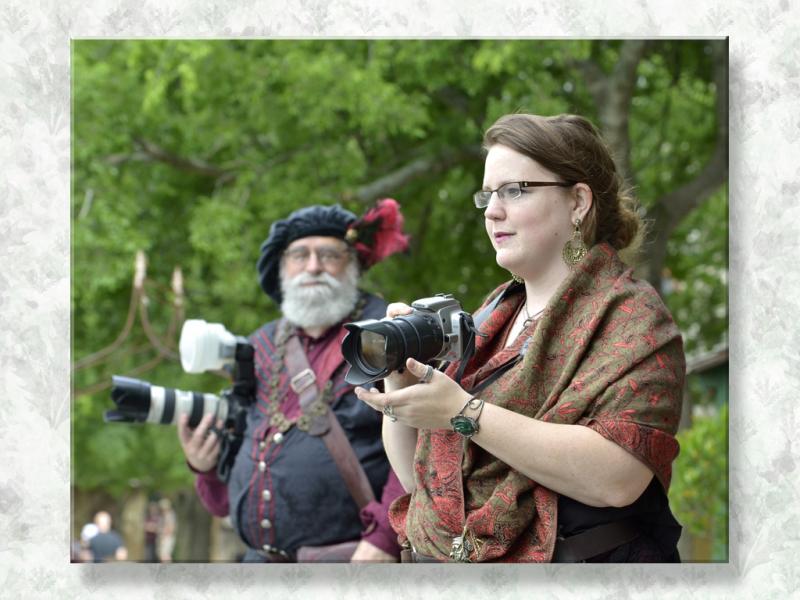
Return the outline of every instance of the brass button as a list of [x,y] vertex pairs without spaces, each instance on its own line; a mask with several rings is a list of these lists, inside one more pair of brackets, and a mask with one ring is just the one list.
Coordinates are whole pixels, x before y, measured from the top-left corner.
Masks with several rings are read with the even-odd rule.
[[266,489],[262,491],[262,497],[264,501],[270,501],[271,499],[271,491]]
[[282,432],[278,432],[274,434],[273,438],[273,442],[277,444],[279,444],[283,441],[283,437],[284,437]]
[[271,552],[272,551],[272,547],[268,544],[266,544],[262,546],[263,551],[267,552]]
[[266,469],[266,462],[262,461],[261,460],[258,464],[258,468],[260,472],[264,472]]
[[262,440],[259,444],[258,447],[260,451],[264,451],[265,450],[267,446],[267,442]]
[[268,519],[263,519],[260,524],[260,526],[264,529],[269,529],[273,526],[272,525],[271,521]]

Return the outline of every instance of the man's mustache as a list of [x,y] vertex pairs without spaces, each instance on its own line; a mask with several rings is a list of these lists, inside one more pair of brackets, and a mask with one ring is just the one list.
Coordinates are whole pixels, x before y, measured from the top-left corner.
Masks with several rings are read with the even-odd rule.
[[323,284],[332,288],[337,287],[338,282],[331,275],[327,274],[313,275],[306,273],[300,273],[289,281],[292,286],[300,286],[304,284],[310,283]]

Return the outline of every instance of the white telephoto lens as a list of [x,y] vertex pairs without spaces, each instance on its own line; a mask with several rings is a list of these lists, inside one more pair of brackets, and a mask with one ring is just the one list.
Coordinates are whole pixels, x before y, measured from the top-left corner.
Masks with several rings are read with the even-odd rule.
[[182,328],[179,345],[182,367],[188,373],[201,373],[205,371],[219,369],[233,362],[236,344],[236,339],[234,335],[227,331],[223,325],[218,323],[209,323],[199,319],[186,320]]

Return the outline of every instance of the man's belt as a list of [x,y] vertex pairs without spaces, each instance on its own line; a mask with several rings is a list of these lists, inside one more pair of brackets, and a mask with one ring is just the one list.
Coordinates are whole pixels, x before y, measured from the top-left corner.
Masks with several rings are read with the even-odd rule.
[[285,552],[266,545],[261,549],[253,549],[254,552],[271,563],[286,563],[297,562],[293,559]]
[[360,540],[351,541],[319,546],[301,546],[293,555],[266,544],[260,549],[253,549],[254,552],[271,563],[311,563],[322,562],[327,563],[350,562]]

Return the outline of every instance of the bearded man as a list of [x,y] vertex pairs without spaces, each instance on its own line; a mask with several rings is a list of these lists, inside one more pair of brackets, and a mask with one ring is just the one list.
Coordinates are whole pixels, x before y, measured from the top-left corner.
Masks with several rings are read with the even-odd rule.
[[397,561],[400,551],[387,517],[388,506],[403,491],[385,456],[381,438],[381,415],[356,399],[352,387],[344,381],[346,366],[340,350],[346,322],[385,316],[386,302],[357,288],[361,271],[408,246],[407,236],[402,234],[402,219],[396,201],[386,198],[361,218],[339,206],[311,206],[294,211],[288,218],[273,223],[257,264],[261,288],[280,306],[282,317],[263,326],[249,337],[255,349],[256,401],[248,410],[246,433],[227,482],[218,479],[215,468],[220,456],[220,443],[209,414],[192,431],[184,414],[177,431],[189,466],[197,473],[196,489],[203,504],[213,515],[228,516],[248,548],[244,562],[343,561]]

